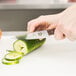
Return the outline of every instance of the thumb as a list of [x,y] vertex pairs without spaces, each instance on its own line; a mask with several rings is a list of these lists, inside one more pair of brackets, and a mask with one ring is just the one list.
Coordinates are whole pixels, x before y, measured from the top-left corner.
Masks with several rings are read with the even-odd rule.
[[55,39],[60,40],[65,38],[64,34],[57,28],[56,27],[54,34]]

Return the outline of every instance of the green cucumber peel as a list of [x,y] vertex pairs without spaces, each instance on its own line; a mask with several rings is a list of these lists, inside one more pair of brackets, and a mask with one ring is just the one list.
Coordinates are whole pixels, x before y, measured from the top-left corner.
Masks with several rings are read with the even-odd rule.
[[22,58],[23,56],[21,53],[17,52],[12,52],[7,54],[3,57],[7,60],[10,61],[18,60]]
[[20,62],[17,60],[13,61],[9,61],[4,58],[3,57],[2,62],[3,64],[7,65],[11,65],[18,64]]

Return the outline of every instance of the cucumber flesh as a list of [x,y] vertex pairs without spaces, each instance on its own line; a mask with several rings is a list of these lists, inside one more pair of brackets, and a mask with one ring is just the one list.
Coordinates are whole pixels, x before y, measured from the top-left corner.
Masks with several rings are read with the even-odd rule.
[[15,41],[13,45],[15,51],[16,49],[17,52],[21,52],[25,55],[40,47],[41,46],[42,46],[46,39],[38,40],[40,39],[27,40],[23,39],[25,40],[19,40]]
[[18,40],[13,44],[15,45],[13,45],[15,50],[18,52],[20,52],[24,54],[25,54],[29,53],[26,51],[27,49],[26,45],[23,40]]
[[15,52],[11,52],[5,55],[5,57],[6,60],[12,61],[21,59],[23,57],[21,53]]
[[9,61],[4,58],[3,57],[2,62],[3,64],[10,65],[18,64],[20,62],[17,60],[13,61]]

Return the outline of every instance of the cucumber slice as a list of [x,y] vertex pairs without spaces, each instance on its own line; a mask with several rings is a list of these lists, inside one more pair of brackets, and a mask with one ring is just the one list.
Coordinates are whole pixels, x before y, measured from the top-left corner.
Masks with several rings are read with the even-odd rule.
[[5,50],[8,52],[14,52],[16,51],[10,50]]
[[25,55],[21,52],[19,52],[11,50],[5,50],[10,53],[16,52],[20,54]]
[[23,56],[21,53],[17,52],[11,52],[5,55],[5,57],[6,60],[12,61],[21,59]]
[[10,65],[18,64],[20,62],[17,60],[13,61],[9,61],[4,58],[3,57],[2,62],[3,64]]
[[42,46],[46,39],[39,40],[39,39],[28,40],[22,39],[24,40],[19,40],[15,41],[13,45],[15,51],[16,49],[17,52],[21,52],[25,55],[40,47],[41,46]]

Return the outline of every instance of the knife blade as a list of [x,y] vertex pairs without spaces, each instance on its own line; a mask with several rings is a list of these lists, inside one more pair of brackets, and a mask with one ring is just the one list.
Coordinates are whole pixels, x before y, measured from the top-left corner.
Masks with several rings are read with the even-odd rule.
[[49,30],[51,29],[48,30],[38,31],[30,33],[26,34],[28,35],[17,36],[18,39],[25,39],[29,40],[34,39],[40,39],[49,37],[49,36],[54,34],[54,30],[56,29],[53,29]]

